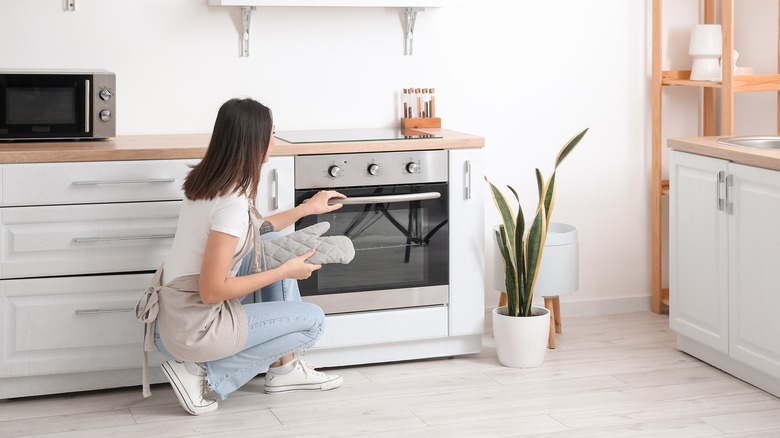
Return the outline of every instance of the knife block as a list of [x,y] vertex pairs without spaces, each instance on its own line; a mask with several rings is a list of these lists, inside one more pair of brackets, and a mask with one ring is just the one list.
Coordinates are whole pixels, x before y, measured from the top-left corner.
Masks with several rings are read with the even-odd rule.
[[435,117],[429,118],[401,118],[401,125],[403,129],[418,128],[441,128],[441,118]]

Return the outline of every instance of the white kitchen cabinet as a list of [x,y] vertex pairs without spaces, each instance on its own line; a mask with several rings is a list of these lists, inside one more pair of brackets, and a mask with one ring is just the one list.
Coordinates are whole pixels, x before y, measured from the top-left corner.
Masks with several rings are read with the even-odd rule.
[[739,361],[780,379],[780,319],[777,314],[780,304],[780,216],[780,172],[731,163],[733,213],[729,218],[729,253],[731,257],[729,273],[729,318],[729,354]]
[[672,190],[670,194],[670,326],[678,335],[678,347],[683,350],[772,393],[780,396],[780,319],[776,315],[776,309],[780,308],[780,270],[780,227],[776,226],[780,213],[780,172],[732,163],[728,161],[676,151],[672,151],[670,157],[670,177]]
[[[258,191],[258,198],[255,202],[258,210],[263,216],[268,216],[286,210],[293,208],[295,205],[294,192],[294,157],[290,156],[284,157],[271,157],[270,161],[262,166]],[[277,231],[284,232],[290,232],[294,231],[294,224],[286,229]]]
[[197,163],[197,160],[151,160],[144,161],[89,162],[69,163],[36,163],[0,165],[0,206],[28,206],[143,201],[182,200],[181,187],[191,164]]
[[[483,157],[481,149],[455,149],[449,151],[449,196],[450,206],[449,217],[458,219],[449,221],[450,231],[450,301],[449,305],[450,319],[450,335],[465,335],[482,334],[484,325],[484,234],[480,231],[484,229],[484,182]],[[456,288],[464,292],[453,292]]]
[[[143,326],[135,318],[134,305],[168,252],[175,234],[182,197],[181,186],[191,164],[198,160],[149,160],[63,163],[4,164],[0,166],[0,338],[0,398],[135,385],[139,385],[142,356]],[[264,215],[294,206],[293,157],[273,157],[263,168],[256,205]],[[158,367],[151,366],[151,382],[164,381]],[[150,357],[150,365],[159,364],[163,359],[156,351]]]
[[88,370],[121,369],[140,366],[140,340],[143,335],[143,327],[135,317],[134,307],[141,292],[150,284],[152,274],[130,274],[132,275],[42,278],[0,281],[0,318],[5,346],[0,352],[0,377],[29,376],[48,374],[76,373]]
[[[725,178],[729,163],[719,159],[674,152],[670,170],[670,181],[675,189],[670,193],[670,243],[669,247],[670,277],[670,327],[677,332],[723,353],[728,353],[728,218],[717,204],[724,202],[723,184],[718,178]],[[722,196],[717,195],[720,187]]]
[[0,244],[4,250],[0,254],[0,278],[14,278],[154,270],[163,262],[175,234],[181,201],[158,202],[12,207],[0,209]]

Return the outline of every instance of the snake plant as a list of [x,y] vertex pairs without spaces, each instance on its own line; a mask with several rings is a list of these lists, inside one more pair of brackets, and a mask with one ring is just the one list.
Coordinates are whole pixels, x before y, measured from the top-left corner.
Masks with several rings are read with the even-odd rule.
[[539,196],[539,200],[534,218],[527,230],[524,216],[517,192],[513,187],[508,186],[518,204],[518,211],[516,215],[503,193],[486,178],[495,204],[502,218],[502,223],[495,232],[496,242],[504,263],[505,272],[508,316],[530,316],[533,296],[533,290],[539,270],[551,214],[554,206],[555,194],[555,175],[558,167],[585,135],[589,129],[585,129],[570,139],[557,155],[553,172],[549,179],[545,182],[539,168],[535,171]]

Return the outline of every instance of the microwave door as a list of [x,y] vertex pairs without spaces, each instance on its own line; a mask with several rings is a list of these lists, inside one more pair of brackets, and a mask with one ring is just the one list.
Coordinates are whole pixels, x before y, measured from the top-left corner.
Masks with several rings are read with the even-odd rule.
[[90,137],[92,132],[91,113],[92,84],[89,75],[4,75],[0,81],[0,138],[15,139],[80,138]]

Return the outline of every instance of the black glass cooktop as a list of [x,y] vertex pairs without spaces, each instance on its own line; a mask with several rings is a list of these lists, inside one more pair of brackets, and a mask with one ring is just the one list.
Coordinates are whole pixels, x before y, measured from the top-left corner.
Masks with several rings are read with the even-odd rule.
[[345,129],[323,130],[278,131],[276,131],[275,137],[281,140],[294,144],[317,143],[342,142],[376,141],[433,138],[441,138],[443,137],[413,129],[389,128],[366,128],[362,129]]

